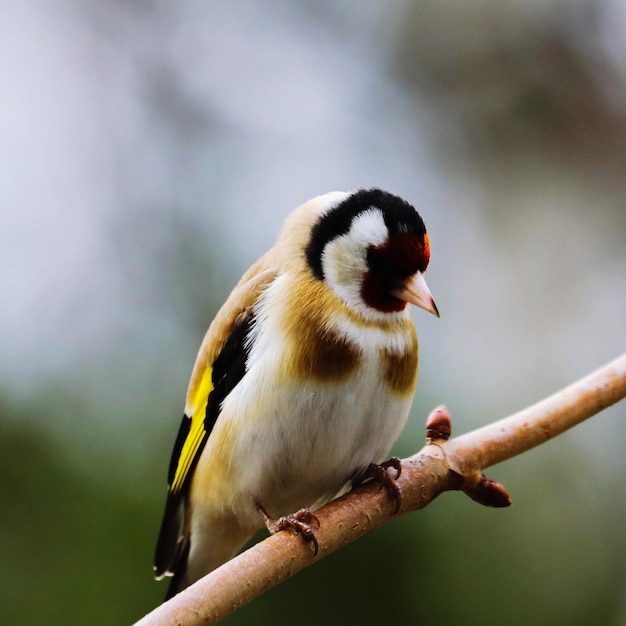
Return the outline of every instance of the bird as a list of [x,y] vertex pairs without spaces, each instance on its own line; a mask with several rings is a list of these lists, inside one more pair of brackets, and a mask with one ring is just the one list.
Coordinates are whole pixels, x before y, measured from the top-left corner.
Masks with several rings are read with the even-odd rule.
[[347,192],[330,192],[307,201],[288,214],[275,245],[245,272],[211,323],[202,342],[191,375],[182,419],[169,464],[166,504],[155,552],[154,573],[157,580],[172,576],[166,600],[233,557],[256,531],[266,526],[272,532],[290,526],[312,539],[313,512],[360,481],[370,468],[383,462],[406,422],[417,382],[418,341],[409,303],[440,317],[424,277],[430,258],[430,241],[423,221],[416,209],[402,198],[378,188],[361,188]]

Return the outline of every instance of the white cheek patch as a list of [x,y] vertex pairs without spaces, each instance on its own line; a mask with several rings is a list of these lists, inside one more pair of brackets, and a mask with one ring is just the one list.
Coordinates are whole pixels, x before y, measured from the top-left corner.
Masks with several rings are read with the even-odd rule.
[[357,216],[353,221],[349,231],[345,236],[353,240],[361,245],[365,249],[369,246],[377,246],[383,244],[388,236],[388,231],[382,214],[380,210],[375,208],[370,208]]
[[335,290],[339,287],[345,288],[356,287],[360,288],[361,277],[367,269],[362,246],[347,236],[343,235],[335,239],[325,246],[322,258],[322,266],[326,283]]
[[374,311],[365,304],[361,296],[361,285],[367,269],[367,249],[371,246],[377,246],[383,244],[388,236],[388,231],[381,213],[379,209],[372,208],[363,212],[353,221],[349,231],[329,242],[326,246],[322,255],[322,265],[325,281],[336,294],[352,308],[369,318]]
[[368,247],[382,245],[387,238],[388,232],[382,214],[379,209],[371,208],[364,212],[354,219],[348,232],[327,243],[322,255],[322,266],[324,275],[329,282],[343,284],[350,283],[356,280],[359,284],[363,274],[367,269],[366,259]]

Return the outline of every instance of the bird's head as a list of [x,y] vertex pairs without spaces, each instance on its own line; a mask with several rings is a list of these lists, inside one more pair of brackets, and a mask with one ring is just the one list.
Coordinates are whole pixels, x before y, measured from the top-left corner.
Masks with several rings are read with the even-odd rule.
[[350,307],[367,318],[379,318],[403,311],[409,302],[438,316],[437,308],[423,276],[430,259],[429,239],[422,219],[412,206],[399,197],[378,189],[363,189],[344,194],[328,194],[328,199],[312,229],[306,249],[306,260],[314,276],[323,282]]

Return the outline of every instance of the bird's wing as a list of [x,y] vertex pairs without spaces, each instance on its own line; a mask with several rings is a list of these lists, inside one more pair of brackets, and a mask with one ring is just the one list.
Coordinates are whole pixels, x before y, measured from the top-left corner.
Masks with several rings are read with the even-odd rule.
[[172,454],[168,475],[168,496],[155,554],[154,569],[157,579],[174,572],[182,556],[187,551],[186,518],[187,495],[193,471],[220,412],[223,400],[237,384],[245,373],[248,348],[246,340],[254,318],[253,307],[263,290],[276,277],[276,270],[264,268],[264,258],[261,258],[242,278],[218,313],[204,338],[193,370],[187,396],[185,411]]

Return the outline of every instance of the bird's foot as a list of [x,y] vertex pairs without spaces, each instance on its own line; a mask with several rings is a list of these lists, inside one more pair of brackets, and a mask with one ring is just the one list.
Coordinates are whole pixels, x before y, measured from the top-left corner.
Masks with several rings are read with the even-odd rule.
[[276,520],[272,519],[264,507],[260,503],[256,503],[256,508],[262,516],[266,526],[271,535],[280,531],[289,529],[293,530],[295,534],[299,534],[307,543],[311,543],[314,549],[314,555],[317,555],[319,547],[313,528],[319,528],[320,524],[319,519],[312,512],[307,509],[302,509],[292,514],[281,517]]
[[[395,503],[395,507],[394,514],[398,513],[401,505],[402,497],[401,489],[396,481],[400,477],[402,468],[400,458],[393,457],[388,460],[380,464],[371,463],[364,471],[352,480],[352,489],[357,488],[368,480],[372,480],[380,484],[380,489],[385,488]],[[394,478],[387,471],[389,468],[393,468],[396,472]]]

